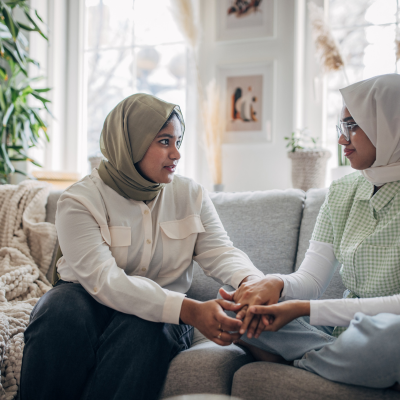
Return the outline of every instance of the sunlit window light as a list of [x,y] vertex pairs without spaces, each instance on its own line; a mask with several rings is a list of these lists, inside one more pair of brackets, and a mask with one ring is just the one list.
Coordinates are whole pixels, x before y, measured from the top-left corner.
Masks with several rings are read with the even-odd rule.
[[[152,94],[165,100],[180,105],[185,117],[186,93],[186,50],[183,38],[177,27],[170,10],[170,0],[85,0],[85,48],[84,52],[86,103],[85,113],[88,156],[100,156],[99,139],[105,117],[116,104],[128,96],[139,92]],[[183,163],[179,164],[178,173],[185,173],[182,169]],[[185,141],[182,146],[183,153]]]

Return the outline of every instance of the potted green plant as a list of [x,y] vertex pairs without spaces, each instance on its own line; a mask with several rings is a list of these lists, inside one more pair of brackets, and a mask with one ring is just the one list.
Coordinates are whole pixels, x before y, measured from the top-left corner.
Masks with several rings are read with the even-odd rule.
[[288,156],[292,161],[292,184],[294,188],[298,188],[306,191],[311,188],[320,188],[325,187],[326,167],[327,161],[331,155],[330,151],[317,146],[318,139],[309,136],[307,129],[303,129],[292,132],[291,136],[283,138],[288,141],[286,147],[289,148]]
[[[41,113],[49,113],[48,106],[49,100],[45,98],[43,94],[49,91],[49,88],[32,88],[33,84],[41,78],[29,76],[28,67],[30,63],[39,66],[37,62],[29,57],[28,48],[28,41],[23,32],[38,32],[45,40],[49,40],[38,25],[43,22],[37,12],[31,9],[27,0],[0,1],[0,119],[2,123],[0,129],[0,184],[7,183],[12,173],[28,175],[25,171],[15,168],[14,163],[23,161],[28,162],[41,166],[28,155],[29,148],[36,146],[43,139],[49,141],[46,124]],[[20,21],[15,18],[17,8],[19,10],[18,15],[25,15],[26,21]]]

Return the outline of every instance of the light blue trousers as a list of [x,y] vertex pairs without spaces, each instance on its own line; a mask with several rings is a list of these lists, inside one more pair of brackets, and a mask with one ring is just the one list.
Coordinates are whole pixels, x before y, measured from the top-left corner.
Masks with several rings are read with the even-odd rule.
[[[294,366],[317,374],[327,379],[338,382],[374,388],[387,388],[400,381],[400,316],[388,313],[384,313],[373,316],[367,316],[362,313],[356,313],[347,330],[337,338],[330,335],[334,331],[332,327],[311,326],[308,322],[309,318],[299,318],[286,325],[277,332],[262,332],[258,339],[253,338],[249,339],[245,334],[240,338],[245,342],[257,347],[270,353],[277,354],[289,361],[294,361]],[[235,290],[227,285],[223,288],[228,291]]]

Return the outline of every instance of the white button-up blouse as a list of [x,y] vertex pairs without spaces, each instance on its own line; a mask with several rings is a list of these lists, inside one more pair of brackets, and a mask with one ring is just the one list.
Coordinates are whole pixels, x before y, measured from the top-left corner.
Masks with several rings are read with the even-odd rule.
[[222,284],[229,284],[236,288],[244,278],[250,275],[265,276],[252,263],[246,254],[234,247],[222,225],[214,206],[205,190],[191,179],[176,175],[172,183],[166,185],[153,201],[146,203],[124,198],[104,183],[99,176],[96,170],[69,188],[61,195],[57,206],[56,227],[63,256],[56,265],[62,280],[79,283],[100,303],[124,313],[133,314],[146,320],[178,324],[182,302],[192,282],[194,259],[206,273]]

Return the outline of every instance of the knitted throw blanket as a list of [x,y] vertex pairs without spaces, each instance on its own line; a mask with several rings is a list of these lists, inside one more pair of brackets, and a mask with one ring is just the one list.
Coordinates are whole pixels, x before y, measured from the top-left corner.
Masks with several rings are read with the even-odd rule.
[[57,238],[55,225],[44,222],[46,213],[45,207],[51,186],[45,183],[27,180],[18,185],[0,185],[0,363],[1,369],[0,400],[10,400],[15,398],[19,387],[24,343],[24,333],[28,325],[31,311],[41,296],[51,289],[51,285],[45,276],[50,266]]

